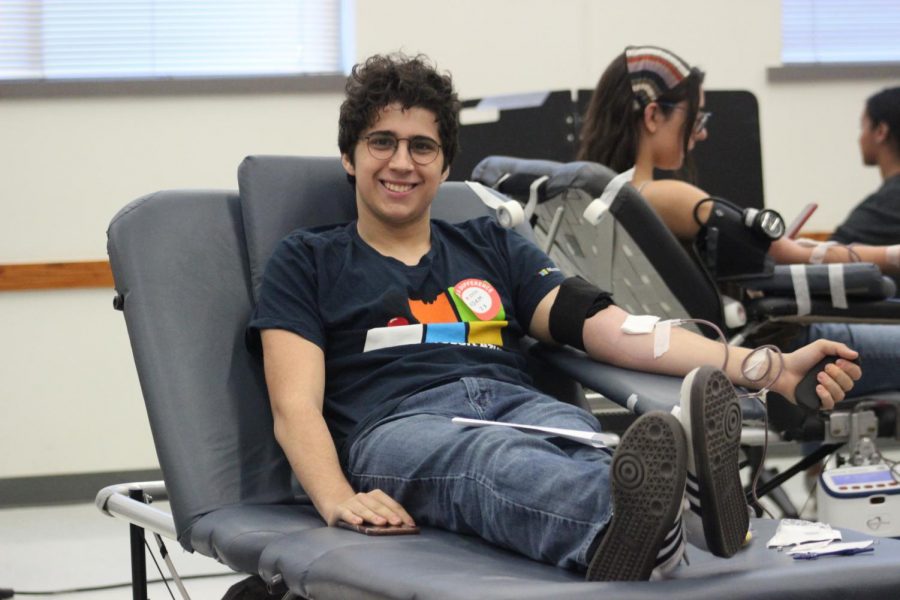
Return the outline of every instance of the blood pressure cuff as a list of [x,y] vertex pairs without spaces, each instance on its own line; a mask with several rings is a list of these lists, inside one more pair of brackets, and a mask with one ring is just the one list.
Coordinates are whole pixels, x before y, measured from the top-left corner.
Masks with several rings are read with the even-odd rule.
[[745,277],[758,276],[772,273],[774,269],[774,261],[767,252],[773,240],[763,233],[745,224],[742,213],[736,207],[713,199],[713,206],[708,219],[701,227],[694,244],[694,248],[703,265],[708,269],[715,279],[722,281],[739,280]]
[[585,350],[583,339],[584,321],[602,310],[614,304],[610,293],[602,290],[580,277],[570,277],[563,281],[550,311],[549,320],[549,328],[551,336],[555,341],[572,346],[581,350]]

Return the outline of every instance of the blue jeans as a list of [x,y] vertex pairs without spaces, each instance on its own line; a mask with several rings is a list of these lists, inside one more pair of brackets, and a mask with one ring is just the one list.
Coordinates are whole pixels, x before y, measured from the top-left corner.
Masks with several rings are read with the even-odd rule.
[[452,416],[598,431],[600,426],[590,413],[527,388],[485,379],[467,378],[410,396],[395,411],[361,434],[351,447],[348,456],[348,475],[353,486],[361,492],[379,488],[401,503],[418,523],[479,536],[493,543],[541,561],[572,569],[584,570],[589,560],[588,549],[610,518],[612,511],[609,481],[611,452],[556,438],[546,438],[505,427],[464,427],[451,423]]
[[900,326],[892,325],[833,323],[815,323],[804,329],[803,333],[786,348],[788,352],[818,339],[827,339],[843,343],[860,353],[859,359],[863,372],[861,379],[857,381],[848,397],[852,398],[866,396],[878,392],[900,390]]

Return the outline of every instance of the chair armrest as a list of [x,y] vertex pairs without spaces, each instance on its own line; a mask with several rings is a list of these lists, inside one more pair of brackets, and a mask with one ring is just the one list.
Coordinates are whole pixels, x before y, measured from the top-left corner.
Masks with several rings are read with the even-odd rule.
[[538,343],[529,348],[532,354],[574,380],[634,413],[641,414],[653,410],[669,411],[678,404],[681,382],[681,378],[636,371],[594,361],[584,353],[568,347],[556,347]]
[[140,482],[111,485],[100,490],[95,499],[95,503],[98,509],[105,514],[112,517],[122,518],[130,523],[159,534],[173,540],[177,540],[177,536],[173,516],[169,513],[158,509],[138,500],[131,498],[129,494],[136,491],[141,492],[156,499],[164,499],[169,498],[163,480],[153,482]]
[[749,322],[774,321],[806,324],[816,322],[849,322],[894,323],[900,322],[900,299],[889,299],[877,301],[855,302],[850,303],[847,309],[835,308],[829,300],[813,299],[810,303],[810,313],[801,315],[797,301],[792,297],[779,297],[773,296],[747,301],[745,307]]
[[[849,300],[880,300],[892,297],[896,292],[896,284],[889,278],[884,276],[876,265],[869,263],[841,263],[841,267],[842,286]],[[781,296],[794,298],[795,294],[794,281],[792,274],[792,268],[798,265],[777,265],[772,274],[742,280],[740,284],[745,289],[763,293],[767,296]],[[802,265],[810,296],[815,297],[832,297],[832,273],[837,264],[817,264],[815,265]]]
[[[670,412],[680,403],[681,377],[656,374],[632,370],[595,361],[582,352],[568,347],[559,347],[536,343],[529,350],[533,355],[582,385],[600,394],[615,403],[638,415],[655,410]],[[764,415],[761,405],[753,399],[741,398],[741,405],[744,418],[748,420],[762,420]]]

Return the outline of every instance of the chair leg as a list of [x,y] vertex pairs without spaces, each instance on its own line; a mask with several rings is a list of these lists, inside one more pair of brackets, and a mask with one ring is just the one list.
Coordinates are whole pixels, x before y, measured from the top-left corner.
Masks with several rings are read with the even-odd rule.
[[[757,489],[757,497],[762,498],[778,487],[785,481],[797,474],[805,470],[810,466],[817,463],[841,447],[844,443],[836,443],[834,444],[824,444],[784,471],[776,475],[772,476],[762,483]],[[761,449],[755,449],[759,453],[754,461],[753,451],[749,451],[745,447],[750,463],[754,469],[756,464],[762,459]],[[747,492],[747,500],[749,504],[753,505],[752,493],[749,489]],[[753,507],[761,514],[760,507]]]
[[[796,507],[782,487],[778,486],[770,490],[767,495],[770,501],[774,503],[781,512],[782,518],[788,518],[795,519],[800,517]],[[764,485],[776,477],[778,473],[777,469],[768,468],[764,468],[760,475],[760,482]]]
[[[132,594],[133,600],[148,600],[145,542],[145,532],[143,528],[133,524],[130,527],[130,540],[132,575]],[[141,490],[130,490],[129,497],[141,502],[145,502],[144,492]]]
[[837,450],[844,445],[843,443],[823,444],[823,445],[765,484],[758,489],[758,495],[761,497],[768,493],[772,488],[779,486],[785,481],[791,477],[805,470],[810,466],[817,463]]

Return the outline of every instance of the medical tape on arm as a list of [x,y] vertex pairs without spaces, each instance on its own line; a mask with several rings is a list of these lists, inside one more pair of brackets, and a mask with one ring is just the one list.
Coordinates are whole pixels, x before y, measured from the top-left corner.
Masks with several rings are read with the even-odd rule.
[[653,357],[658,358],[667,352],[670,344],[672,320],[661,321],[659,317],[651,315],[628,315],[621,326],[621,330],[625,333],[631,335],[636,335],[653,333]]
[[624,185],[632,180],[635,169],[633,167],[613,177],[608,183],[599,197],[595,199],[587,206],[582,215],[585,220],[592,225],[597,225]]
[[887,263],[897,268],[900,268],[900,244],[896,245],[886,247],[886,257]]
[[845,285],[843,264],[837,263],[828,264],[828,273],[830,292],[832,304],[835,308],[844,309],[848,309],[848,304]]
[[742,365],[742,374],[750,381],[759,381],[765,374],[769,367],[769,363],[770,359],[766,353],[753,351],[749,355],[744,365]]
[[833,241],[828,241],[817,244],[809,256],[809,264],[821,264],[824,260],[829,248],[836,245],[837,243]]
[[670,342],[672,321],[668,320],[658,322],[654,329],[654,358],[658,358],[665,354],[669,348]]
[[797,305],[797,316],[809,315],[811,311],[811,305],[810,292],[807,278],[805,265],[799,264],[790,265],[790,270],[795,298]]

